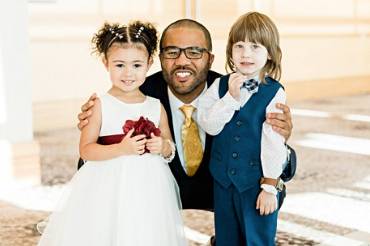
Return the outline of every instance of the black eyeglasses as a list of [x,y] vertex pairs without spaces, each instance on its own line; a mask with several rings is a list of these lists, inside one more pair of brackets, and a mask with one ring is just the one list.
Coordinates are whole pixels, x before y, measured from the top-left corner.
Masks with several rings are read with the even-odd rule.
[[181,48],[174,46],[169,46],[161,49],[161,52],[162,56],[166,59],[176,59],[180,56],[182,51],[184,51],[185,56],[189,59],[198,59],[202,58],[204,52],[207,52],[208,54],[208,50],[204,48],[196,47],[191,47]]

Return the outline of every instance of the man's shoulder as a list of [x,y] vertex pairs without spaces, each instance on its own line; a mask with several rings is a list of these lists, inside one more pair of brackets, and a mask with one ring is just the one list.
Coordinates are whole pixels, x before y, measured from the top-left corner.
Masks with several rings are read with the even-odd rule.
[[160,97],[160,95],[164,93],[166,89],[166,82],[165,82],[161,71],[159,71],[147,77],[145,81],[140,87],[140,89],[144,94],[158,98]]
[[165,83],[163,76],[162,71],[158,71],[158,72],[152,74],[146,78],[145,83],[154,83],[152,82],[161,83]]
[[218,78],[222,76],[223,75],[219,73],[212,70],[209,70],[207,76],[207,83],[208,87]]

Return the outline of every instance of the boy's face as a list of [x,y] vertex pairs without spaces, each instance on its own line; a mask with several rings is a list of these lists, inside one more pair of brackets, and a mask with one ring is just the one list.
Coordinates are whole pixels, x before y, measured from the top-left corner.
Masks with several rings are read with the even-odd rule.
[[[163,54],[160,54],[160,58],[163,75],[172,92],[180,99],[187,97],[194,98],[200,94],[204,87],[206,81],[207,75],[213,61],[213,55],[206,51],[204,51],[201,58],[197,59],[188,59],[182,50],[178,58],[171,59],[165,58]],[[164,50],[167,47],[176,47],[180,48],[195,47],[207,49],[207,42],[202,31],[198,29],[189,27],[175,27],[169,29],[165,34],[162,45]]]
[[236,72],[246,75],[250,79],[259,76],[260,71],[265,65],[268,59],[270,59],[266,47],[261,44],[251,42],[246,39],[245,41],[239,41],[233,44],[232,49],[232,57],[235,67]]

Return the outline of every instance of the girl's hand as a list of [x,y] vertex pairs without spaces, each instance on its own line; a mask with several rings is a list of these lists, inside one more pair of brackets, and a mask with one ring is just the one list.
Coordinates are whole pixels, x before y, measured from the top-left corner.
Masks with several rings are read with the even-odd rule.
[[246,77],[238,73],[233,73],[232,75],[231,73],[228,83],[228,90],[231,95],[235,100],[239,101],[240,99],[240,89],[246,79]]
[[162,137],[155,136],[152,132],[151,134],[151,138],[147,140],[146,144],[146,148],[148,149],[150,153],[155,154],[160,154],[162,153],[163,145],[163,141]]
[[122,154],[125,155],[139,154],[140,155],[144,153],[145,151],[145,145],[147,141],[146,136],[143,134],[132,137],[131,137],[134,131],[133,127],[126,135],[118,145],[119,148]]
[[277,208],[277,199],[276,195],[267,192],[262,189],[257,199],[256,209],[259,209],[260,211],[260,215],[268,215],[274,212]]

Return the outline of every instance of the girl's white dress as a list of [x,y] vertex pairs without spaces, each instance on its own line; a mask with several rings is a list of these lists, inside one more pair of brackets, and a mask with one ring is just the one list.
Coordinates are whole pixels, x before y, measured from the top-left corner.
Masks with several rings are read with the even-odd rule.
[[[74,175],[54,212],[51,216],[47,226],[39,242],[38,246],[178,246],[187,245],[184,233],[181,215],[177,184],[168,166],[159,155],[147,154],[124,156],[104,161],[87,161],[83,167]],[[127,104],[110,95],[100,96],[102,108],[102,123],[100,136],[122,134],[122,127],[126,120],[138,120],[140,116],[148,117],[157,127],[160,119],[160,100],[147,96],[143,103]]]

